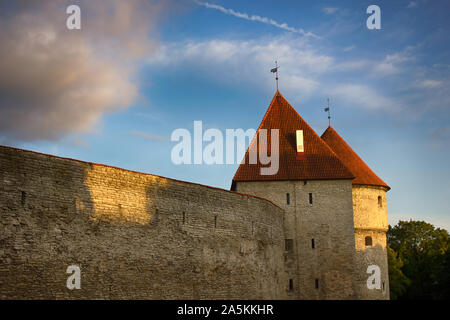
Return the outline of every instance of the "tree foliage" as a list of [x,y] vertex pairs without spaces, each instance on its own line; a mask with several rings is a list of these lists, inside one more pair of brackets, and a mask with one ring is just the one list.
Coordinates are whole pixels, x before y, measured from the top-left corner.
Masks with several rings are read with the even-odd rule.
[[391,294],[391,299],[449,299],[449,279],[450,253],[448,249],[450,244],[448,232],[444,229],[436,228],[432,225],[423,221],[399,221],[397,225],[393,227],[389,226],[387,237],[389,270]]
[[389,247],[387,247],[388,264],[389,268],[390,290],[390,297],[392,300],[396,300],[405,294],[409,285],[411,281],[403,274],[402,269],[404,262],[400,259],[395,251]]

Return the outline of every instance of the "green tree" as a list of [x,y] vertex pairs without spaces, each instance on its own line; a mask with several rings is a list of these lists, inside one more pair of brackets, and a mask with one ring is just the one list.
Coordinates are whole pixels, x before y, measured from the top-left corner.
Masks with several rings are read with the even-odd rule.
[[387,249],[389,272],[390,299],[395,300],[402,296],[406,293],[408,287],[411,281],[403,274],[402,269],[403,265],[403,261],[398,257],[396,252],[388,246]]
[[[394,227],[389,227],[387,238],[388,246],[394,251],[395,257],[404,265],[399,267],[399,261],[393,260],[392,273],[394,281],[394,297],[402,299],[440,299],[445,298],[445,287],[444,283],[449,272],[446,260],[448,258],[449,236],[448,232],[444,229],[436,228],[432,225],[423,221],[401,221]],[[401,291],[405,284],[402,279],[400,284],[396,283],[396,269],[399,269],[409,281],[409,285],[405,285],[407,290]]]

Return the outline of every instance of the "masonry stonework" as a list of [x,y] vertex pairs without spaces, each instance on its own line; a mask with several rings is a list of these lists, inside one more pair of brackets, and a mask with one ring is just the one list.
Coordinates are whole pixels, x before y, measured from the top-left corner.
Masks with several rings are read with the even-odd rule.
[[[294,280],[294,288],[289,293],[289,297],[295,299],[357,299],[355,276],[355,242],[353,226],[352,193],[352,184],[350,179],[337,180],[285,181],[270,181],[236,182],[236,191],[252,194],[269,199],[285,210],[285,238],[293,240],[293,250],[285,252],[286,260],[286,271],[289,278]],[[286,201],[289,193],[289,205]]]
[[[380,186],[358,185],[353,185],[353,204],[355,235],[356,259],[357,280],[358,296],[362,299],[389,299],[389,289],[388,266],[386,247],[386,233],[388,228],[387,209],[387,188]],[[367,268],[371,265],[376,265],[380,268],[381,274],[381,284],[380,289],[367,290],[367,279],[370,274],[367,274]]]
[[[230,191],[117,168],[40,154],[34,152],[0,146],[0,298],[7,299],[295,299],[390,299],[386,247],[388,185],[375,174],[330,125],[320,138],[277,90],[252,142],[256,140],[261,129],[279,130],[278,152],[279,170],[272,175],[261,174],[263,165],[249,163],[249,149],[233,177]],[[81,290],[66,289],[67,267],[72,265],[81,267]],[[368,266],[380,267],[380,288],[368,288]]]
[[[56,157],[0,146],[0,299],[282,299],[287,297],[288,281],[284,271],[284,247],[283,210],[267,200],[214,188],[111,167]],[[81,290],[70,290],[66,288],[68,265],[78,265],[81,269]]]

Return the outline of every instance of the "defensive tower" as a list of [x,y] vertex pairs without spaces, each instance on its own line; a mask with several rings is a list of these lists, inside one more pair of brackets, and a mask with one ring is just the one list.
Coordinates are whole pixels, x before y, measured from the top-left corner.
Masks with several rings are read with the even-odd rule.
[[[357,299],[355,277],[355,241],[353,225],[352,190],[353,175],[332,150],[313,130],[278,91],[277,91],[250,145],[255,144],[262,129],[279,129],[279,171],[273,175],[261,175],[262,164],[249,164],[249,149],[245,156],[245,162],[240,165],[233,179],[232,190],[264,197],[274,202],[285,210],[284,222],[285,232],[285,271],[287,275],[286,291],[291,299]],[[266,149],[271,150],[271,140]]]
[[[378,177],[330,125],[323,134],[322,139],[329,145],[355,177],[352,183],[353,185],[352,190],[354,221],[356,254],[357,284],[358,295],[360,299],[389,299],[389,288],[388,267],[386,247],[386,232],[388,227],[387,208],[387,192],[390,188],[385,182]],[[367,286],[367,279],[369,275],[366,269],[372,265],[379,266],[381,273],[381,282],[378,289],[369,290]]]

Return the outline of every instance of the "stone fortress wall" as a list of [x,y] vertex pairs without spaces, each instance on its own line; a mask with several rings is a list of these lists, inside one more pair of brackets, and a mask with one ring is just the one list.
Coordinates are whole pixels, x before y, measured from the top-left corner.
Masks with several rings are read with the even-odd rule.
[[[284,211],[269,201],[257,197],[107,166],[56,157],[18,149],[0,146],[0,299],[249,299],[287,299],[289,288],[285,265]],[[78,265],[81,269],[81,290],[70,290],[66,288],[68,265]]]

